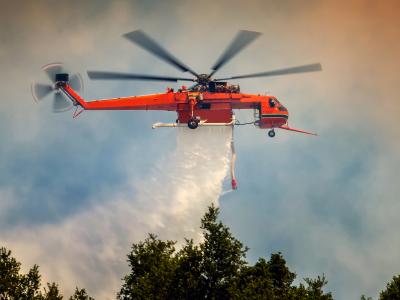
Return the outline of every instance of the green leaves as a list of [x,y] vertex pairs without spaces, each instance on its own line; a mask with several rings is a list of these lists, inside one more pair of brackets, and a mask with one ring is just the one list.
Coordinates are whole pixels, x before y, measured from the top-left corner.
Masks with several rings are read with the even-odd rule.
[[69,299],[70,300],[93,300],[95,299],[91,297],[87,294],[85,289],[79,289],[77,286],[74,293]]
[[29,270],[27,274],[20,274],[20,263],[15,260],[11,255],[11,251],[7,250],[4,246],[0,250],[0,299],[42,299],[42,295],[40,291],[40,277],[38,265],[35,265]]
[[175,242],[171,241],[161,241],[154,235],[150,234],[146,240],[137,244],[133,244],[132,250],[128,255],[128,261],[132,272],[124,278],[124,283],[118,297],[120,299],[168,299],[169,289],[173,278],[173,274],[177,266],[176,259],[173,255],[175,251]]
[[[3,247],[0,247],[0,300],[62,300],[63,298],[59,291],[58,285],[55,283],[47,283],[47,289],[46,287],[41,290],[41,277],[39,272],[39,268],[36,264],[29,270],[27,274],[21,274],[20,271],[21,264],[12,257],[10,251]],[[86,291],[77,289],[74,296],[69,299],[76,300],[95,300],[87,295]]]
[[201,221],[201,229],[203,229],[204,241],[200,246],[202,257],[200,282],[205,298],[216,299],[230,299],[229,289],[232,285],[239,271],[246,263],[244,259],[247,248],[244,248],[242,243],[233,237],[228,228],[220,222],[216,221],[220,210],[212,205]]
[[381,292],[380,295],[379,299],[382,300],[391,300],[400,299],[400,275],[398,276],[394,276],[392,280],[392,281],[387,284],[386,289]]
[[21,279],[19,273],[20,268],[20,264],[11,256],[11,252],[5,248],[3,246],[0,250],[0,299],[10,299],[15,292],[15,288],[19,285]]
[[118,299],[264,299],[332,299],[330,294],[324,294],[322,288],[326,283],[326,278],[306,279],[307,289],[302,283],[299,287],[291,286],[296,275],[289,270],[281,253],[272,254],[269,261],[262,258],[253,266],[249,266],[245,259],[248,248],[233,236],[228,227],[218,221],[219,209],[212,205],[202,219],[201,223],[204,239],[199,245],[195,245],[192,240],[187,240],[181,250],[175,251],[175,242],[159,240],[155,235],[151,235],[143,242],[133,244],[132,250],[128,255],[128,260],[130,267],[130,272],[124,279],[124,283],[118,295]]
[[[219,209],[212,205],[201,220],[201,227],[204,239],[198,246],[191,240],[186,239],[184,246],[179,250],[175,250],[176,241],[164,241],[151,234],[144,241],[132,245],[131,251],[128,255],[128,260],[130,271],[123,279],[123,284],[117,296],[118,299],[188,299],[192,300],[203,299],[263,299],[278,300],[282,299],[293,300],[333,300],[332,294],[324,292],[327,281],[324,275],[314,279],[306,278],[298,286],[292,285],[297,275],[290,270],[281,252],[271,254],[269,260],[261,258],[253,265],[249,265],[244,258],[249,249],[233,236],[228,227],[218,220]],[[41,278],[38,265],[34,265],[25,275],[20,272],[21,264],[13,258],[10,251],[3,247],[0,251],[0,300],[63,300],[56,283],[47,283],[47,287],[41,289]],[[379,300],[400,299],[400,275],[394,277],[387,285],[385,290],[380,293]],[[95,300],[87,294],[85,289],[76,288],[75,292],[68,300]],[[360,300],[373,300],[362,295]]]
[[62,300],[63,298],[59,291],[58,286],[56,283],[47,283],[47,288],[48,289],[44,288],[45,294],[44,294],[42,299],[47,300]]

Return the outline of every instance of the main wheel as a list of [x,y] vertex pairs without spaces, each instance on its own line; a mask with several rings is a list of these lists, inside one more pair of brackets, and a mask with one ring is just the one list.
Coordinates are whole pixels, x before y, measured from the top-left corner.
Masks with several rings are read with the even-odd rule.
[[188,127],[191,129],[196,129],[198,126],[198,121],[195,119],[190,119],[188,122]]
[[275,131],[272,129],[269,131],[268,132],[269,137],[273,138],[275,135]]

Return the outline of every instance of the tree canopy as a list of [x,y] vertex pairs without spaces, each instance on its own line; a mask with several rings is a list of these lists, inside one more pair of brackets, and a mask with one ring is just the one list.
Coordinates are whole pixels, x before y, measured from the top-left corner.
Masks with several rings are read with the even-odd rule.
[[[297,300],[333,300],[332,293],[324,291],[327,281],[324,275],[313,278],[306,278],[297,285],[293,284],[297,274],[290,270],[281,252],[271,254],[269,259],[261,258],[253,265],[249,264],[245,259],[248,248],[233,236],[228,227],[218,220],[219,209],[212,205],[201,220],[201,228],[203,232],[203,239],[199,244],[195,244],[192,240],[186,239],[184,245],[177,250],[175,241],[163,241],[152,233],[143,241],[133,244],[128,256],[129,272],[123,279],[122,286],[116,297],[121,300],[140,299],[234,299],[267,299],[276,300],[280,299]],[[62,300],[63,298],[56,283],[47,283],[45,287],[41,287],[41,277],[38,266],[34,265],[26,274],[21,273],[21,264],[11,255],[11,251],[3,247],[0,250],[0,300]],[[400,299],[400,275],[394,277],[380,294],[379,300]],[[95,300],[87,294],[86,290],[76,287],[75,292],[68,300]],[[373,300],[362,295],[360,300]]]
[[324,292],[323,288],[327,282],[324,276],[313,279],[305,279],[303,284],[298,286],[292,285],[296,275],[290,271],[281,253],[275,253],[271,255],[268,261],[261,257],[254,265],[249,265],[245,258],[248,248],[233,236],[228,227],[218,221],[219,209],[212,205],[201,220],[201,227],[204,239],[199,245],[195,245],[193,240],[186,240],[185,245],[179,250],[175,250],[175,241],[162,241],[152,234],[144,241],[133,245],[128,257],[130,268],[130,273],[124,277],[122,287],[117,297],[124,300],[133,299],[322,299],[326,300],[333,299],[331,294]]
[[[39,273],[39,267],[35,265],[25,274],[20,273],[21,263],[11,256],[11,251],[6,249],[5,247],[0,247],[0,300],[62,300],[63,298],[56,283],[47,283],[47,287],[41,288],[41,276]],[[89,297],[84,289],[81,290],[76,288],[75,294],[69,298],[72,300],[94,300],[93,298]]]
[[386,289],[381,292],[380,295],[379,299],[382,300],[400,300],[400,275],[396,276],[394,276],[392,280],[388,283],[387,284]]

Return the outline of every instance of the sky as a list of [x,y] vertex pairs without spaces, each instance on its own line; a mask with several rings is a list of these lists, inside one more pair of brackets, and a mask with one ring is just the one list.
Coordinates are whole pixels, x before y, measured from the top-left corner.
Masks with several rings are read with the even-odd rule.
[[[0,244],[10,248],[26,269],[35,263],[39,264],[44,280],[57,281],[64,292],[69,293],[79,284],[99,299],[112,299],[121,283],[120,278],[127,272],[126,257],[131,243],[144,238],[149,231],[182,244],[184,236],[199,239],[198,223],[208,204],[217,203],[221,209],[221,219],[244,244],[250,247],[247,257],[251,263],[280,250],[299,279],[325,274],[335,299],[359,299],[361,293],[375,298],[393,276],[400,273],[400,218],[398,174],[400,146],[398,116],[400,110],[399,93],[400,13],[398,1],[339,1],[178,1],[12,1],[1,1],[0,36],[1,93],[0,112]],[[141,28],[199,73],[207,72],[238,30],[262,31],[263,35],[219,71],[220,76],[231,76],[317,62],[322,64],[323,72],[240,80],[241,90],[247,93],[268,93],[276,96],[289,110],[291,126],[320,133],[317,138],[280,130],[272,140],[264,131],[251,126],[234,127],[234,136],[237,154],[236,169],[239,190],[227,193],[230,130],[151,130],[152,122],[176,120],[175,114],[164,112],[85,112],[74,121],[70,113],[52,114],[50,100],[36,105],[30,94],[31,80],[46,82],[40,68],[47,63],[62,61],[70,70],[82,73],[85,85],[84,98],[91,99],[163,92],[169,84],[149,82],[108,82],[90,81],[84,72],[94,69],[174,76],[183,74],[122,38],[122,34]],[[235,116],[242,122],[252,120],[252,112],[238,111]]]

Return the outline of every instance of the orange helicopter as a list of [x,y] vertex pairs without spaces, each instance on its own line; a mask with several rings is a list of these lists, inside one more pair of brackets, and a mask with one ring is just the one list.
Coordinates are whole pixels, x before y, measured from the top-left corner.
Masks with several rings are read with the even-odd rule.
[[[177,91],[169,87],[165,93],[86,101],[77,93],[84,87],[80,74],[68,74],[60,63],[47,64],[42,69],[49,77],[51,84],[32,83],[32,93],[35,100],[39,101],[53,93],[53,111],[59,112],[68,110],[75,106],[74,119],[85,110],[152,110],[177,111],[176,123],[154,123],[152,128],[188,126],[191,130],[201,126],[225,126],[244,125],[236,120],[232,110],[239,109],[251,109],[255,111],[255,120],[250,123],[262,129],[269,129],[268,134],[271,138],[275,136],[275,129],[281,129],[314,135],[314,133],[294,128],[288,126],[289,111],[273,95],[260,95],[241,93],[239,85],[229,84],[226,80],[273,76],[318,71],[322,70],[320,63],[311,64],[276,70],[214,79],[214,75],[219,70],[236,55],[258,37],[262,33],[244,30],[239,31],[230,44],[212,67],[210,74],[198,74],[171,54],[141,30],[137,30],[123,35],[127,39],[180,70],[180,71],[190,73],[193,77],[156,76],[144,74],[112,72],[106,71],[87,71],[88,77],[93,80],[146,80],[172,82],[185,81],[195,83],[189,87],[183,86]],[[232,176],[232,187],[236,189],[236,179]],[[230,174],[234,174],[233,169]]]

